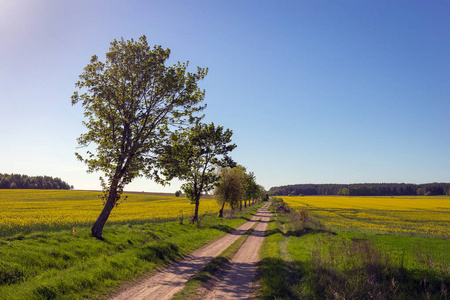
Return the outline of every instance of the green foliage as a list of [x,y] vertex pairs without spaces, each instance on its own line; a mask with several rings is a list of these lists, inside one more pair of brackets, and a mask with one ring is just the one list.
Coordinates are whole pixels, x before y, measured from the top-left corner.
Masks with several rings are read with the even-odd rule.
[[18,174],[4,174],[0,173],[0,189],[63,189],[68,190],[74,188],[67,183],[63,181],[59,178],[55,178],[48,176],[30,176]]
[[244,185],[245,193],[244,197],[246,200],[250,200],[254,199],[258,197],[260,192],[259,187],[256,182],[256,179],[253,172],[248,172],[250,173],[245,173],[245,178]]
[[118,185],[122,186],[128,183],[142,172],[150,177],[154,161],[151,154],[160,141],[169,134],[169,127],[192,121],[193,114],[204,108],[198,105],[204,98],[204,92],[197,87],[197,81],[203,79],[207,73],[206,69],[198,68],[197,73],[186,72],[188,63],[180,63],[167,67],[164,62],[169,58],[170,50],[156,45],[152,50],[147,43],[146,37],[142,36],[136,41],[114,40],[111,44],[105,63],[99,61],[97,56],[92,57],[90,64],[86,66],[76,86],[87,91],[81,95],[76,91],[72,97],[72,105],[81,102],[88,120],[84,124],[89,131],[81,135],[78,141],[81,147],[93,143],[97,144],[96,155],[88,150],[85,159],[77,153],[77,157],[88,165],[88,171],[103,171],[108,179],[120,175]]
[[89,172],[100,171],[104,173],[106,179],[101,178],[106,203],[105,208],[93,228],[93,235],[101,239],[103,225],[106,221],[110,212],[120,198],[123,188],[135,178],[143,175],[152,178],[156,161],[155,153],[174,128],[185,128],[197,119],[193,115],[205,107],[200,105],[204,98],[204,92],[198,88],[197,82],[206,76],[207,69],[198,68],[196,73],[187,72],[188,63],[178,63],[172,66],[164,66],[171,50],[156,46],[152,49],[148,45],[146,37],[142,36],[138,41],[113,40],[106,55],[106,61],[102,62],[94,55],[75,85],[85,93],[79,94],[76,90],[72,97],[72,105],[81,102],[84,109],[84,115],[87,121],[83,122],[88,131],[78,138],[79,146],[85,147],[91,144],[97,145],[94,153],[87,149],[86,155],[76,154],[78,159],[87,164]]
[[350,193],[348,188],[341,188],[338,193],[338,195],[348,196]]
[[198,207],[201,194],[211,191],[219,181],[219,177],[216,173],[217,167],[224,167],[234,164],[228,155],[232,150],[236,148],[236,144],[231,144],[232,131],[228,129],[224,130],[222,126],[215,126],[214,123],[208,124],[197,123],[194,127],[184,131],[174,132],[170,137],[170,141],[161,152],[159,164],[163,178],[159,178],[160,182],[164,182],[172,179],[176,177],[183,181],[186,181],[182,188],[186,196],[192,203],[196,205],[193,221],[198,221]]
[[278,196],[285,195],[294,196],[303,194],[304,195],[335,195],[358,196],[384,196],[407,195],[449,195],[450,187],[450,183],[432,183],[415,185],[417,184],[393,183],[366,183],[364,184],[301,184],[273,187],[268,192],[272,195]]
[[219,174],[220,180],[218,184],[214,190],[214,196],[217,201],[220,205],[227,204],[233,209],[238,207],[241,200],[245,195],[245,187],[246,175],[242,168],[235,167],[233,168],[228,167],[221,169]]

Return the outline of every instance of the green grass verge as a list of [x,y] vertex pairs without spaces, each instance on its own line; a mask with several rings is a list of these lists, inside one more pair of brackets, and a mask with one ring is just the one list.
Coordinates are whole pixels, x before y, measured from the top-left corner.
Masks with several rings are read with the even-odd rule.
[[252,232],[254,228],[258,223],[258,222],[250,229],[241,237],[237,240],[209,263],[197,274],[188,281],[184,289],[176,294],[171,300],[175,300],[198,299],[201,288],[208,282],[214,279],[217,273],[221,270],[225,269],[228,264],[229,266],[231,258],[234,256],[241,246]]
[[104,232],[105,242],[91,237],[89,228],[78,228],[76,232],[66,231],[46,232],[36,232],[29,234],[18,234],[7,237],[0,238],[0,299],[106,299],[111,292],[123,283],[155,271],[156,267],[160,267],[189,253],[207,243],[220,237],[233,230],[248,220],[257,208],[253,207],[245,213],[231,220],[206,217],[202,222],[200,228],[194,225],[181,225],[176,222],[118,225],[107,225]]
[[260,299],[289,299],[291,295],[289,280],[290,274],[288,261],[290,260],[282,251],[282,247],[285,239],[281,228],[281,224],[274,218],[270,219],[266,233],[266,237],[263,243],[260,254],[261,259],[257,270],[260,283],[260,287],[257,294]]

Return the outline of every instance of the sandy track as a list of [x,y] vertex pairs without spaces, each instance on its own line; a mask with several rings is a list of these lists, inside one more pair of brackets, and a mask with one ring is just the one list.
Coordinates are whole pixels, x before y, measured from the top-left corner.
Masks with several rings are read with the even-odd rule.
[[256,269],[259,258],[259,251],[262,245],[267,227],[270,219],[271,213],[265,209],[261,211],[261,217],[260,221],[251,234],[233,257],[231,261],[231,267],[216,286],[207,295],[202,297],[202,299],[248,299],[252,298],[252,285],[255,281]]
[[266,218],[268,203],[258,210],[258,213],[254,215],[252,219],[231,233],[212,243],[194,252],[185,258],[169,266],[160,272],[136,285],[129,288],[112,298],[114,300],[118,300],[131,299],[135,300],[146,299],[168,299],[172,298],[174,294],[183,289],[188,279],[198,273],[202,267],[208,263],[215,257],[219,255],[228,247],[251,228],[261,218]]

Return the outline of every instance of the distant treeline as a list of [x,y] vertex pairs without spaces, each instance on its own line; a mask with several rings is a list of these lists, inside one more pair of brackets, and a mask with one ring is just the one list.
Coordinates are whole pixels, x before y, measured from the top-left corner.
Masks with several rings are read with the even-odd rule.
[[55,178],[47,176],[31,176],[16,174],[4,174],[0,173],[0,189],[65,189],[63,190],[73,189],[73,186],[71,186],[67,183],[63,181],[59,178]]
[[365,183],[363,184],[305,184],[289,185],[277,187],[272,187],[269,191],[270,194],[275,196],[288,195],[294,196],[303,195],[335,195],[358,196],[387,196],[410,195],[450,195],[450,183],[411,184],[399,183]]

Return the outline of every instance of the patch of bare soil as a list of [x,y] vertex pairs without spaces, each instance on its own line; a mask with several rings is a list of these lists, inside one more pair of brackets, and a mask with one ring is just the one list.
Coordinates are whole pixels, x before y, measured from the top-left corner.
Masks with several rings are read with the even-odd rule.
[[[241,236],[247,232],[258,220],[267,218],[267,205],[264,205],[252,219],[238,228],[238,229],[216,241],[194,252],[185,258],[169,266],[160,272],[136,285],[126,289],[111,299],[118,300],[131,299],[135,300],[144,299],[168,299],[172,298],[174,294],[183,289],[188,279],[196,274],[208,263],[215,257],[220,254]],[[253,232],[259,230],[257,225]],[[262,223],[267,225],[267,221]],[[247,240],[254,235],[253,233]]]

